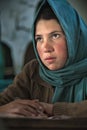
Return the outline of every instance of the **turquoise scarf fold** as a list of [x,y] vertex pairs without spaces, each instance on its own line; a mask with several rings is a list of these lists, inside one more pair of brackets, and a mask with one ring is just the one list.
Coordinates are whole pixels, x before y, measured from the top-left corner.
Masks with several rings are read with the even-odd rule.
[[[40,76],[43,80],[47,82],[55,88],[55,91],[52,99],[52,103],[54,103],[58,101],[65,102],[63,101],[70,102],[78,102],[87,99],[87,26],[84,22],[83,20],[74,8],[65,0],[43,0],[43,2],[38,12],[39,14],[39,12],[41,8],[44,4],[46,1],[50,5],[53,11],[57,17],[65,34],[67,42],[68,52],[69,57],[66,64],[64,68],[59,70],[53,71],[47,69],[41,62],[37,52],[35,44],[35,40],[33,39],[33,43],[36,56],[38,61],[40,65],[39,70]],[[33,37],[34,39],[34,32],[35,28],[34,26],[33,28]],[[35,19],[38,17],[38,13],[37,15]],[[33,25],[35,26],[35,24]]]

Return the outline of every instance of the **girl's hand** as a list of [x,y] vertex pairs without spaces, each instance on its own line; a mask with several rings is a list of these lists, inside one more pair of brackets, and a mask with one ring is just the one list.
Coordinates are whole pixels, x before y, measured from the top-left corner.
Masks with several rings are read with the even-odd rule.
[[42,102],[40,102],[40,104],[43,108],[44,113],[45,113],[49,116],[53,116],[53,104],[46,103]]
[[17,99],[5,105],[1,106],[0,107],[0,116],[9,116],[13,117],[11,116],[15,117],[13,116],[18,117],[16,116],[25,117],[34,117],[32,118],[41,117],[39,118],[43,117],[47,117],[43,112],[43,110],[41,106],[40,105],[37,100],[27,100]]

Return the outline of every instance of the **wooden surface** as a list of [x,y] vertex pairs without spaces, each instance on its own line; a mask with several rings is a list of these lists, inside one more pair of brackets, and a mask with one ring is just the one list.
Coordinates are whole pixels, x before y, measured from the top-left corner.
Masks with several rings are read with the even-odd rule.
[[2,123],[6,129],[4,130],[66,130],[64,129],[71,130],[87,130],[87,118],[63,118],[65,119],[61,118],[47,119],[39,119],[23,118],[12,118],[4,117],[2,118],[1,119]]

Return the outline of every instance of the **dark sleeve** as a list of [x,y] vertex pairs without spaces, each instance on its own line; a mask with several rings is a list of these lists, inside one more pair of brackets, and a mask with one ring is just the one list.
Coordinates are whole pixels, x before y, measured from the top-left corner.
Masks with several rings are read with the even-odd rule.
[[80,102],[76,103],[78,102],[74,103],[64,103],[66,102],[55,103],[53,108],[53,112],[54,116],[61,115],[69,116],[74,117],[87,117],[87,100],[85,100]]
[[[27,64],[26,64],[23,69],[21,73],[20,71],[20,75],[19,73],[14,79],[13,84],[9,85],[0,95],[0,105],[3,105],[7,103],[16,99],[17,98],[26,99],[30,99],[31,97],[31,88],[32,90],[31,86],[32,78],[31,80],[32,74],[33,71],[34,71],[34,67],[36,66],[35,63],[37,62],[31,62]],[[33,70],[32,72],[32,67],[33,69]]]

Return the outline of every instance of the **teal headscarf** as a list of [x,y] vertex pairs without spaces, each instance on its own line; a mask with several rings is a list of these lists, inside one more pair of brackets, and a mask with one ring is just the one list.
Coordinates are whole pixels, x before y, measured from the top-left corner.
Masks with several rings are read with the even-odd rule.
[[45,81],[52,85],[55,89],[54,95],[52,101],[54,103],[58,101],[74,102],[78,102],[87,99],[87,26],[82,19],[75,9],[65,0],[43,0],[43,1],[40,8],[39,9],[35,19],[36,20],[38,16],[38,14],[40,10],[43,6],[45,2],[49,2],[48,3],[53,11],[57,17],[65,34],[67,42],[68,52],[69,57],[65,66],[63,69],[57,70],[55,71],[49,70],[44,66],[40,60],[35,44],[34,35],[35,28],[35,24],[34,22],[33,31],[33,42],[34,48],[36,55],[38,61],[40,65],[39,68],[40,77]]

